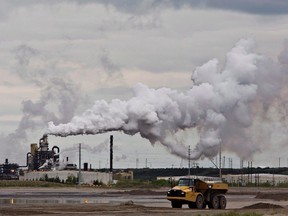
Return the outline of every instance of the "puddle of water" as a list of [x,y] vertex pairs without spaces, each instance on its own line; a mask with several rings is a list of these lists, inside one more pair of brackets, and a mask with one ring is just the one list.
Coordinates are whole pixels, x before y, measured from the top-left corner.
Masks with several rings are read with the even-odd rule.
[[5,199],[0,199],[0,204],[72,204],[87,203],[91,203],[91,200],[83,199],[35,199],[17,198],[3,198]]
[[14,197],[16,198],[10,197],[5,197],[0,198],[0,205],[22,204],[80,204],[84,203],[107,204],[118,204],[126,202],[132,199],[135,204],[147,205],[145,204],[150,203],[156,203],[160,204],[167,203],[167,200],[162,197],[148,197],[129,195],[130,196],[125,196],[105,197],[101,196],[89,197],[38,197]]

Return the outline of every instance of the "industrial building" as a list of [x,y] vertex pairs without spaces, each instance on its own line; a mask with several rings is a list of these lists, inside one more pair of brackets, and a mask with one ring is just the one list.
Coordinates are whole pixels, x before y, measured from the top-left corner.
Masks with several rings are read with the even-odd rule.
[[59,156],[60,150],[58,146],[56,146],[52,147],[52,150],[49,150],[48,136],[45,133],[42,138],[39,141],[39,145],[36,144],[38,143],[32,143],[31,146],[31,151],[27,153],[27,162],[28,170],[30,171],[49,170],[58,169],[59,165]]
[[252,174],[248,174],[228,175],[223,175],[223,177],[230,185],[237,186],[245,186],[251,184],[257,186],[265,184],[273,186],[276,186],[282,183],[288,183],[288,175],[275,174],[259,173],[256,173]]
[[18,180],[19,178],[19,165],[15,163],[9,163],[7,158],[6,160],[5,158],[5,163],[0,165],[0,180]]
[[[24,180],[22,181],[45,180],[46,178],[53,179],[57,179],[64,183],[69,178],[77,179],[78,183],[85,184],[94,184],[95,182],[99,182],[102,184],[108,184],[113,182],[113,135],[110,136],[110,169],[103,172],[92,170],[88,168],[88,163],[83,163],[83,169],[79,170],[76,164],[70,164],[67,156],[66,163],[61,164],[61,167],[59,162],[60,148],[57,146],[53,146],[50,150],[49,146],[48,137],[45,133],[41,139],[40,139],[38,144],[34,143],[30,144],[30,150],[26,156],[26,165],[22,166],[13,163],[9,163],[7,158],[4,164],[0,165],[0,180]],[[122,172],[115,174],[116,179],[133,179],[133,173],[125,173]],[[79,154],[79,164],[81,164],[81,145],[80,143]],[[19,174],[19,170],[20,166],[24,168],[20,176]]]
[[[27,171],[25,171],[23,176],[20,176],[20,180],[39,180],[47,178],[56,178],[63,182],[70,177],[74,178],[79,179],[81,184],[92,184],[96,181],[104,184],[108,184],[112,182],[113,175],[111,171],[112,169],[112,162],[111,162],[110,167],[110,172],[97,172],[88,170],[88,163],[84,163],[84,169],[79,170],[76,164],[72,164],[68,162],[68,156],[66,160],[66,164],[62,164],[61,167],[59,161],[60,150],[58,146],[53,146],[51,150],[49,148],[48,136],[45,133],[42,138],[39,140],[39,144],[33,142],[30,146],[30,152],[27,153]],[[113,149],[113,136],[110,136],[110,148]],[[79,155],[79,162],[81,165],[81,146],[80,144]],[[110,160],[111,161],[113,156],[111,149]]]
[[[79,171],[75,170],[58,170],[54,171],[45,171],[29,172],[25,172],[23,177],[21,175],[19,180],[31,181],[45,179],[45,175],[48,178],[54,178],[54,179],[58,178],[61,182],[65,182],[69,177],[76,178],[78,178],[79,174]],[[112,174],[108,172],[97,172],[85,171],[81,171],[81,175],[80,180],[81,184],[86,184],[93,185],[96,181],[107,185],[108,184],[112,182]]]

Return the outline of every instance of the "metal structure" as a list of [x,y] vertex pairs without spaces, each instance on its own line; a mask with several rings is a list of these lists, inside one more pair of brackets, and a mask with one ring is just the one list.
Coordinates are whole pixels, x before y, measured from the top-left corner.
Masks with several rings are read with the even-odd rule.
[[42,138],[39,140],[39,144],[38,147],[36,143],[31,144],[31,151],[27,153],[27,165],[29,170],[52,170],[53,168],[57,168],[59,165],[59,151],[60,151],[58,146],[54,146],[50,151],[49,148],[48,137],[45,133]]
[[6,159],[4,164],[1,164],[0,167],[0,180],[19,180],[19,165],[15,163],[10,163],[9,164],[8,159]]
[[79,143],[79,161],[78,176],[78,185],[80,185],[82,181],[81,166],[81,143]]

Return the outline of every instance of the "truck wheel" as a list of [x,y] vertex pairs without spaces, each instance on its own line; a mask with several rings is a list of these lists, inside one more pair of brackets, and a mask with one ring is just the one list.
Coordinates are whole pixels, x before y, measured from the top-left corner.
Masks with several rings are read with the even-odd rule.
[[211,202],[211,203],[209,207],[209,208],[218,209],[219,207],[219,200],[218,196],[213,196]]
[[196,203],[194,204],[196,204],[196,208],[201,209],[203,208],[203,197],[200,195],[198,195],[196,199]]
[[224,196],[220,196],[219,199],[219,209],[225,209],[226,207],[226,202],[227,204],[226,200],[226,197]]
[[182,208],[182,203],[181,202],[173,201],[171,202],[172,208]]

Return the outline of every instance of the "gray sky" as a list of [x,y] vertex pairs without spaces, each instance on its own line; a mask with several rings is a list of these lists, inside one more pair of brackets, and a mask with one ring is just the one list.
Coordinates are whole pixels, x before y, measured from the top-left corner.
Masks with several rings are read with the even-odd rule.
[[[240,38],[252,38],[256,44],[256,52],[277,62],[279,55],[287,42],[288,2],[283,0],[267,0],[263,1],[249,0],[136,0],[70,0],[40,1],[0,0],[0,89],[1,103],[0,116],[1,128],[0,137],[1,145],[0,162],[7,158],[11,161],[24,164],[30,144],[38,141],[47,128],[47,122],[52,120],[57,123],[67,123],[73,116],[82,112],[94,104],[94,100],[129,99],[133,94],[132,88],[139,82],[153,88],[167,87],[183,93],[192,87],[191,77],[195,68],[214,58],[219,59],[221,65],[225,64],[226,55]],[[104,142],[112,133],[115,137],[116,155],[120,161],[114,166],[125,167],[136,167],[136,158],[140,158],[137,166],[142,167],[146,165],[154,167],[177,167],[188,165],[186,161],[170,154],[164,147],[157,143],[153,146],[139,135],[131,136],[118,132],[98,135],[62,138],[50,136],[50,145],[58,145],[61,150],[80,142],[93,146]],[[286,155],[287,145],[281,145],[285,139],[274,134],[276,142],[257,152],[253,159],[255,165],[277,166],[281,157],[281,166],[287,166],[288,160]],[[94,167],[103,167],[107,165],[108,153],[104,151],[95,156],[87,153],[87,162],[92,163]],[[185,146],[193,148],[197,134],[186,131],[177,135],[184,142]],[[239,159],[236,154],[224,150],[223,154],[234,159],[233,166],[239,166]],[[198,160],[200,166],[213,166],[208,160]],[[272,150],[275,157],[269,163],[265,160]]]

